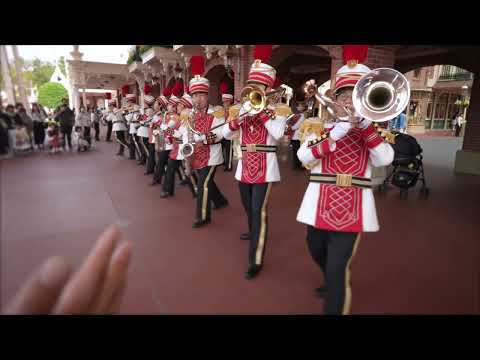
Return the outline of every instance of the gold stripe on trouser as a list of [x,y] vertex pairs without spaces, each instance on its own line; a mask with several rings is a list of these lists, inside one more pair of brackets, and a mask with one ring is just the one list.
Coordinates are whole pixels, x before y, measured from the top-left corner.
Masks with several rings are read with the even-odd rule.
[[140,137],[138,137],[140,143],[143,148],[145,152],[146,156],[148,156],[148,152],[149,154],[147,146],[145,145],[143,141],[143,137],[138,136]]
[[184,172],[182,164],[180,164],[179,169],[180,175],[182,179],[182,181],[186,179],[186,176]]
[[215,166],[212,166],[204,182],[203,187],[202,209],[202,220],[206,220],[206,216],[208,197],[208,186],[210,178],[215,168]]
[[351,308],[352,296],[352,292],[350,282],[351,275],[350,268],[351,262],[355,255],[359,244],[360,243],[361,233],[359,233],[356,238],[352,253],[349,260],[348,260],[345,272],[345,292],[344,303],[342,313],[342,315],[346,315],[350,314]]
[[198,193],[198,189],[197,184],[195,180],[195,178],[192,174],[190,177],[190,180],[193,186],[195,193]]
[[256,265],[261,265],[262,263],[262,257],[264,249],[265,243],[266,225],[267,209],[268,201],[271,189],[272,184],[271,181],[268,185],[267,190],[262,207],[261,212],[261,222],[259,239],[258,241],[256,253],[256,257],[255,261]]
[[228,168],[229,169],[233,168],[232,167],[233,150],[233,145],[234,147],[233,141],[230,141],[229,159]]

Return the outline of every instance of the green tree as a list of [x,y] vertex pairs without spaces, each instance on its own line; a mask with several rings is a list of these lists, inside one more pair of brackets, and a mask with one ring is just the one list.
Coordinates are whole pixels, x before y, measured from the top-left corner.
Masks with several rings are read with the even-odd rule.
[[47,82],[39,87],[38,92],[38,103],[48,108],[53,109],[57,107],[61,104],[61,100],[68,97],[68,93],[64,86],[59,83]]
[[66,76],[66,69],[65,60],[64,56],[61,56],[58,61],[58,64],[61,71],[64,76]]
[[28,87],[32,81],[33,85],[39,87],[44,84],[50,81],[50,79],[55,69],[55,67],[52,63],[48,62],[44,62],[37,58],[29,61],[25,61],[24,70],[24,76]]

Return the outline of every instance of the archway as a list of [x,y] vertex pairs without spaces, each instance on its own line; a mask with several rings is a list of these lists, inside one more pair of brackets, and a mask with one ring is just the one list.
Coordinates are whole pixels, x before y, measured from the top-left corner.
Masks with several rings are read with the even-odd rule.
[[296,102],[303,100],[304,96],[303,89],[303,85],[308,79],[315,79],[317,84],[321,84],[330,79],[331,75],[331,55],[324,49],[316,45],[280,45],[273,49],[270,63],[277,71],[277,75],[283,83],[289,86],[293,89],[293,97],[291,105],[296,107]]
[[219,87],[222,82],[226,82],[229,86],[229,88],[233,93],[234,85],[234,81],[227,72],[227,70],[223,64],[217,64],[209,69],[206,73],[205,77],[210,81],[209,100],[210,105],[221,105],[221,96]]

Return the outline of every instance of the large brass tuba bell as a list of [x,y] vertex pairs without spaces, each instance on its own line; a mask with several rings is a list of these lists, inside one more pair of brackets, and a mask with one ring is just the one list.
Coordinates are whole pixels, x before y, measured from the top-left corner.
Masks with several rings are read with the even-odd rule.
[[367,118],[375,122],[381,122],[391,120],[400,114],[408,104],[410,97],[410,86],[408,81],[402,73],[390,68],[378,68],[365,75],[358,81],[353,90],[352,99],[355,110],[363,117]]

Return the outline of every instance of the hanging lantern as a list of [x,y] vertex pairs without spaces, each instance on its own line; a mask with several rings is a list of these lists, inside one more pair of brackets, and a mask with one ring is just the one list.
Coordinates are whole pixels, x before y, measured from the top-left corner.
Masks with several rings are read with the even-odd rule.
[[122,95],[125,96],[129,93],[129,88],[130,88],[128,84],[126,86],[125,84],[122,88]]
[[111,93],[105,93],[105,98],[106,100],[110,100],[111,98]]

